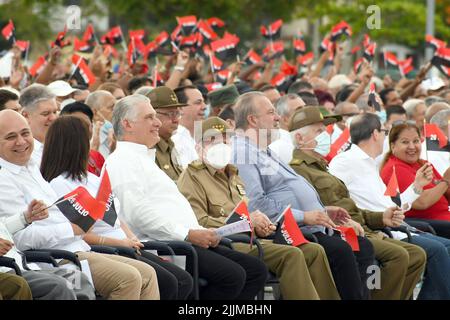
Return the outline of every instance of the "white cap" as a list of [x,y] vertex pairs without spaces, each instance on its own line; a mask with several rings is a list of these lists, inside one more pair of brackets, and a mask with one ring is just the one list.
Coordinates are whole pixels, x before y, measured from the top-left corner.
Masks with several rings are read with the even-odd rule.
[[61,110],[67,105],[71,103],[76,102],[76,100],[72,98],[68,98],[70,99],[65,99],[65,100],[61,102],[60,109]]
[[352,82],[346,75],[342,74],[338,74],[334,76],[333,76],[328,83],[328,87],[331,89],[342,88],[343,86],[352,84]]
[[433,90],[431,91],[437,90],[445,86],[445,84],[441,78],[437,77],[433,77],[422,81],[421,85],[423,89],[428,90]]
[[68,95],[72,93],[78,89],[76,89],[72,88],[67,82],[60,80],[58,80],[51,83],[47,86],[52,92],[54,94],[58,97],[63,97]]

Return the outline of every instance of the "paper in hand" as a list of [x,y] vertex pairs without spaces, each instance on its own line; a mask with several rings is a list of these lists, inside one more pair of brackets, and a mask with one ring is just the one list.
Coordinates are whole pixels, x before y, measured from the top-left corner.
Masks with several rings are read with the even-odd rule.
[[239,221],[225,225],[215,230],[218,236],[223,237],[234,234],[252,231],[250,229],[249,223],[245,220],[241,220]]

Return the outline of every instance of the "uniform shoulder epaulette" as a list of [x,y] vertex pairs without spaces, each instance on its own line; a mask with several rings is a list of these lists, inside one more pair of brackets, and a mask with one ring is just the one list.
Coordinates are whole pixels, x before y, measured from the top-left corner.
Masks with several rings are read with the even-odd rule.
[[196,160],[189,164],[189,167],[191,167],[197,170],[198,170],[202,169],[206,167],[204,163],[203,162],[199,160]]
[[292,165],[300,165],[301,164],[301,160],[297,159],[292,159],[290,163]]

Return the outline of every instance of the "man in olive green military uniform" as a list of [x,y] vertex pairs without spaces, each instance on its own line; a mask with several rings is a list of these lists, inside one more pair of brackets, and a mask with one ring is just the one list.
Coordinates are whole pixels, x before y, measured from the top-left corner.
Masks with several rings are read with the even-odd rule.
[[[229,127],[225,121],[217,117],[212,117],[202,122],[203,141],[199,141],[196,146],[200,160],[192,162],[181,175],[178,181],[178,186],[180,190],[190,203],[201,225],[208,228],[223,226],[228,216],[236,205],[245,197],[245,189],[236,167],[228,163],[231,155],[231,149],[226,143],[228,139],[223,135]],[[279,279],[281,293],[284,299],[340,299],[335,285],[324,249],[318,244],[311,243],[303,244],[299,248],[286,245],[276,244],[269,240],[260,240],[264,250],[264,261],[268,267]],[[250,214],[256,235],[262,237],[266,237],[273,233],[276,228],[264,214],[256,210]],[[249,244],[236,243],[234,246],[236,250],[257,256],[258,251],[255,245],[251,249]]]
[[419,280],[424,269],[424,253],[422,249],[414,245],[388,238],[381,232],[376,230],[388,226],[396,226],[393,220],[393,208],[389,208],[384,212],[374,212],[358,208],[355,203],[350,197],[348,190],[343,182],[328,172],[327,161],[323,158],[328,154],[330,147],[330,139],[325,126],[339,121],[338,116],[323,116],[317,107],[306,107],[295,112],[291,118],[289,125],[289,130],[296,148],[293,153],[293,159],[290,164],[293,169],[309,181],[319,193],[321,199],[325,206],[338,206],[347,210],[352,217],[349,226],[353,227],[358,235],[362,236],[366,235],[374,247],[376,259],[381,263],[381,288],[371,291],[372,299],[408,299],[412,294],[414,288]]
[[210,103],[211,109],[211,116],[218,116],[224,108],[233,106],[239,97],[239,93],[235,85],[231,84],[210,92],[209,92],[207,96]]
[[31,291],[25,279],[19,276],[13,274],[0,272],[0,300],[31,300],[32,296]]
[[161,86],[152,90],[148,95],[149,98],[153,107],[156,111],[158,119],[160,120],[162,124],[159,130],[160,141],[156,145],[156,157],[155,161],[159,168],[163,170],[172,180],[176,181],[183,170],[180,164],[178,154],[171,139],[172,134],[177,129],[182,113],[181,108],[188,105],[179,103],[177,97],[173,91],[173,90],[165,86]]

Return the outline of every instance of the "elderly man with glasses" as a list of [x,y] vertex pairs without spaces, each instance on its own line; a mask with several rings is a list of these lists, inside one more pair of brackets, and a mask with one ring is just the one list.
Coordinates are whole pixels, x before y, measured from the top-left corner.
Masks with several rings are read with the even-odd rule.
[[160,141],[156,145],[156,163],[160,169],[164,171],[172,180],[176,181],[183,170],[178,153],[174,147],[174,143],[171,139],[172,134],[177,130],[182,114],[181,108],[188,105],[179,103],[176,95],[173,90],[165,86],[154,88],[148,95],[148,97],[157,114],[157,118],[161,121],[162,124],[159,130]]

